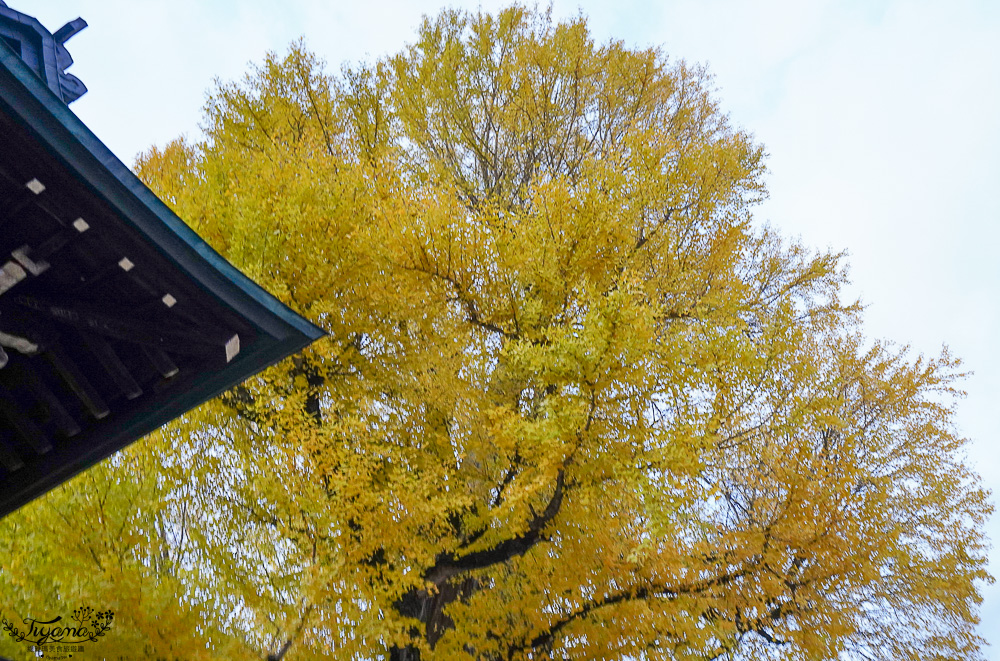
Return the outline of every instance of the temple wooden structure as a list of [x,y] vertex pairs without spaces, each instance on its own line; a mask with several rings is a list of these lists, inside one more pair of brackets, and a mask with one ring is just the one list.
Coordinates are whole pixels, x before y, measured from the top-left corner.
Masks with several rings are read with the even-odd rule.
[[87,91],[82,83],[64,70],[72,63],[64,42],[87,25],[79,18],[51,34],[38,21],[13,10],[0,0],[0,518],[172,419],[314,341],[322,331],[281,304],[218,255],[125,167],[66,106]]

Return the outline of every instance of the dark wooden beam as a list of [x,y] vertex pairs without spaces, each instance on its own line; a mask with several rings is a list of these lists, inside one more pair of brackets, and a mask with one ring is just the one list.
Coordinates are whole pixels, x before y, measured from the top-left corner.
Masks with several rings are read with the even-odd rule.
[[26,186],[22,186],[4,200],[0,201],[0,226],[5,222],[10,222],[21,212],[35,201],[37,194]]
[[0,428],[0,462],[8,472],[16,471],[24,466],[24,462],[14,448],[10,440],[10,434]]
[[62,434],[68,437],[72,437],[80,433],[81,429],[77,422],[64,407],[59,399],[35,373],[35,370],[18,364],[15,374],[15,379],[29,390],[47,410],[51,419]]
[[81,334],[87,347],[98,359],[102,366],[128,400],[134,399],[142,395],[143,391],[127,368],[115,352],[112,346],[102,337],[93,333],[82,332]]
[[95,310],[80,304],[58,302],[31,296],[19,295],[13,300],[22,307],[55,321],[97,334],[178,354],[195,356],[206,359],[211,366],[225,366],[239,353],[239,336],[211,326],[195,327],[171,327],[161,323],[150,323],[112,312]]
[[159,349],[144,346],[142,348],[144,353],[153,365],[157,372],[165,379],[170,379],[178,374],[179,368],[165,352]]
[[91,383],[83,374],[75,362],[68,357],[63,349],[57,345],[53,345],[45,353],[46,358],[70,389],[96,419],[101,419],[107,416],[110,412],[107,404]]
[[[52,256],[67,245],[75,238],[89,229],[90,225],[82,218],[77,218],[72,223],[70,227],[63,226],[60,230],[54,233],[48,238],[41,242],[32,252],[32,256],[36,259],[44,260]],[[64,225],[60,219],[53,215],[60,225]]]
[[16,407],[12,404],[13,399],[9,391],[0,386],[0,414],[22,439],[38,454],[44,454],[52,449],[51,443],[42,430]]
[[12,348],[25,355],[30,355],[42,351],[48,346],[58,340],[58,334],[52,329],[50,324],[32,317],[28,312],[19,306],[9,305],[0,305],[0,340],[8,349]]

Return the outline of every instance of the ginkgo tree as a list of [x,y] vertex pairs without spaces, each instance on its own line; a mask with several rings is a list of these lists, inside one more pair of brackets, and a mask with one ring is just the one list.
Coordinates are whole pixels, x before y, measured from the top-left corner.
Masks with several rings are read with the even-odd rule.
[[959,365],[951,356],[921,357],[862,335],[860,306],[840,299],[845,274],[841,255],[810,251],[753,221],[752,206],[764,196],[764,149],[719,110],[706,69],[615,42],[595,44],[583,18],[560,23],[544,12],[514,7],[495,14],[446,11],[423,22],[414,43],[392,57],[328,75],[301,43],[268,59],[241,82],[217,85],[206,107],[204,140],[151,149],[136,163],[139,175],[227,258],[330,336],[0,522],[0,589],[11,607],[26,611],[60,601],[115,610],[115,629],[99,649],[108,658],[221,659],[981,659],[975,627],[985,564],[984,521],[991,509],[953,423]]

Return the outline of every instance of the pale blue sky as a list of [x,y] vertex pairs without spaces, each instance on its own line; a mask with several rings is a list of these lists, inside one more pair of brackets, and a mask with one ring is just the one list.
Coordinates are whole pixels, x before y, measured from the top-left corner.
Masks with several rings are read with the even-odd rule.
[[[707,63],[716,76],[720,96],[734,123],[754,133],[770,152],[769,199],[756,216],[813,246],[849,251],[854,283],[851,292],[868,304],[866,327],[870,335],[912,345],[915,350],[934,355],[944,343],[973,370],[958,420],[961,431],[974,440],[969,454],[993,492],[1000,492],[1000,452],[997,448],[997,410],[1000,403],[1000,267],[997,262],[1000,210],[1000,6],[996,0],[683,0],[660,2],[633,0],[553,1],[557,17],[585,13],[598,40],[616,38],[637,46],[659,45],[672,57]],[[414,36],[421,14],[437,12],[445,3],[421,0],[384,2],[143,0],[7,0],[12,7],[36,16],[52,30],[81,15],[91,26],[68,43],[77,63],[71,70],[91,89],[73,108],[126,164],[141,150],[183,134],[196,139],[201,106],[214,77],[237,79],[268,50],[280,51],[299,36],[335,70],[342,64],[394,52]],[[982,633],[1000,648],[1000,586],[986,589]],[[450,6],[497,8],[505,2],[450,2]],[[1000,541],[1000,516],[993,519],[990,538]],[[991,570],[1000,577],[1000,559]]]

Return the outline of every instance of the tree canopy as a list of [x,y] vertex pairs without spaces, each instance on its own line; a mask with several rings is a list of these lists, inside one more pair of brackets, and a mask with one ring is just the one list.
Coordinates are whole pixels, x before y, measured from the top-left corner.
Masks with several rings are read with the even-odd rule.
[[[218,83],[205,109],[205,139],[150,149],[137,163],[138,174],[225,257],[330,336],[0,522],[0,585],[5,611],[38,612],[66,602],[115,611],[114,632],[99,644],[106,658],[221,659],[978,659],[982,642],[975,632],[980,582],[987,580],[983,526],[990,507],[952,421],[961,367],[947,352],[929,359],[863,336],[861,307],[839,297],[846,278],[842,255],[811,251],[753,220],[753,205],[764,196],[764,149],[719,109],[707,70],[650,50],[595,43],[583,18],[557,23],[547,13],[514,7],[495,14],[446,11],[422,23],[415,41],[395,56],[329,75],[301,43],[268,58],[240,83]],[[6,639],[0,653],[23,649]]]

